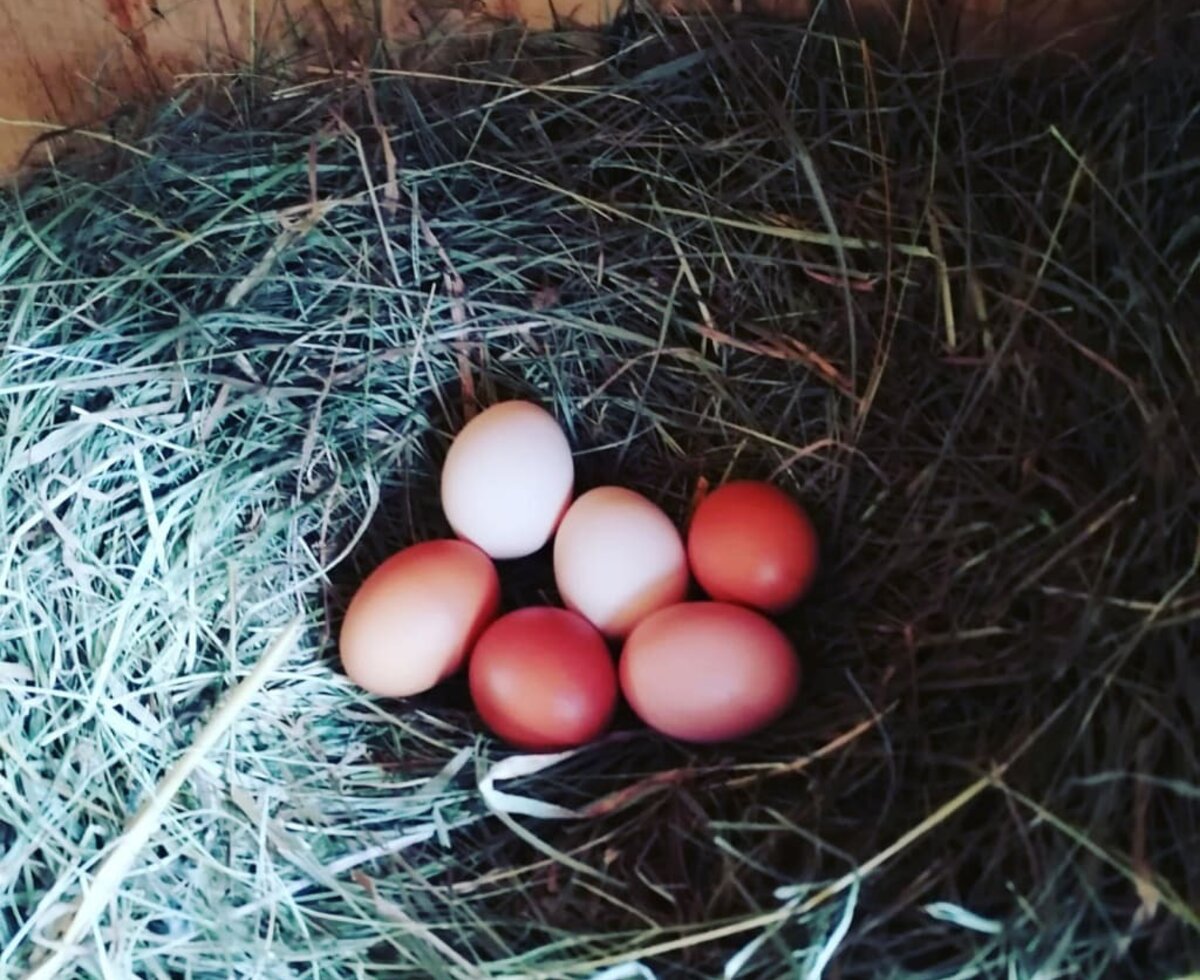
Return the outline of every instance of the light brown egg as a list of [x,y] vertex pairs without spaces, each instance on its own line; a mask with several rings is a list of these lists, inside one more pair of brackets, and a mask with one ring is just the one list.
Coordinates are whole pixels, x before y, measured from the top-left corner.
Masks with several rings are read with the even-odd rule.
[[649,726],[669,736],[688,742],[706,743],[732,740],[754,733],[778,719],[792,703],[799,688],[801,673],[799,660],[787,637],[767,617],[745,607],[719,602],[680,603],[658,611],[641,622],[626,640],[618,668],[622,692],[635,713]]
[[444,462],[441,480],[441,497],[444,513],[456,535],[474,544],[495,559],[511,559],[533,554],[548,542],[570,502],[575,477],[570,445],[554,417],[542,408],[528,401],[507,401],[492,406],[471,420],[456,436]]
[[351,600],[339,636],[342,665],[350,679],[371,693],[394,697],[411,696],[426,691],[458,670],[479,634],[499,610],[499,579],[490,558],[472,544],[455,540],[434,540],[410,546],[394,555],[369,574]]
[[685,596],[689,580],[686,553],[679,532],[668,516],[644,496],[623,487],[607,486],[591,490],[579,497],[566,513],[556,535],[554,550],[554,568],[557,587],[565,605],[582,615],[609,637],[625,637],[636,624],[654,611],[679,601]]

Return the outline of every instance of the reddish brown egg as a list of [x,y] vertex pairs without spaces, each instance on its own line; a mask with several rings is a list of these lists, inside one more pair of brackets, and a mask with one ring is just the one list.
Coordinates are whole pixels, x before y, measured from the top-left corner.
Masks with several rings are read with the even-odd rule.
[[434,540],[410,546],[389,558],[369,575],[351,599],[339,637],[340,656],[347,675],[363,688],[375,694],[397,697],[413,695],[427,690],[459,669],[474,639],[499,611],[499,579],[492,561],[474,545],[458,540]]
[[611,656],[600,633],[579,614],[557,607],[531,607],[512,612],[495,621],[481,636],[470,657],[468,676],[471,695],[480,716],[491,731],[514,746],[542,752],[584,744],[602,734],[612,719],[618,696],[616,673]]
[[718,742],[740,738],[766,727],[781,716],[797,695],[801,674],[799,659],[787,638],[766,616],[741,606],[714,602],[681,603],[659,611],[642,621],[626,640],[619,664],[620,689],[636,714],[649,726],[676,739],[701,743]]
[[819,547],[816,531],[806,512],[790,497],[772,484],[754,481],[736,481],[721,486],[705,498],[695,512],[688,531],[687,546],[691,571],[702,588],[715,600],[738,603],[776,614],[796,603],[809,590],[818,569]]

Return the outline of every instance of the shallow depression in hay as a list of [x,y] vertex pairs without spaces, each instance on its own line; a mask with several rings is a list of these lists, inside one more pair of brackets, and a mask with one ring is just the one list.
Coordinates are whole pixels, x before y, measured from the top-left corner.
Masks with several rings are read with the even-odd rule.
[[[594,976],[909,976],[1181,975],[1197,961],[1197,500],[1196,212],[1195,69],[1185,16],[1151,58],[1139,43],[1058,73],[959,71],[910,50],[901,64],[817,29],[694,19],[598,48],[596,35],[490,39],[454,80],[419,80],[395,66],[271,90],[249,78],[165,107],[136,142],[36,175],[3,200],[0,523],[0,974],[79,976]],[[775,480],[812,506],[830,557],[814,592],[783,625],[806,661],[805,697],[782,723],[746,743],[699,750],[618,722],[615,737],[546,766],[506,753],[479,728],[460,684],[402,704],[367,697],[340,674],[332,642],[348,597],[367,570],[408,541],[444,534],[435,474],[467,404],[524,396],[554,407],[569,433],[582,486],[620,480],[682,516],[699,484],[735,472]],[[529,561],[504,578],[508,606],[538,601],[552,586],[543,564]]]

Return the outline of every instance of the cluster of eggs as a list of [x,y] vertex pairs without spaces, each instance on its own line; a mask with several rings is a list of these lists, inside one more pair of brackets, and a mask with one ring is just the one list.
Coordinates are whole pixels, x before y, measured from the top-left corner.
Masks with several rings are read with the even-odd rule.
[[[817,567],[817,534],[802,508],[772,484],[753,481],[728,482],[707,495],[695,510],[684,539],[668,515],[643,495],[619,486],[597,486],[574,499],[574,464],[568,440],[550,413],[528,401],[506,401],[479,413],[455,437],[444,464],[440,487],[444,513],[457,538],[420,542],[393,555],[369,575],[351,599],[338,641],[347,676],[369,692],[392,697],[414,696],[466,667],[471,698],[486,727],[513,746],[531,750],[561,749],[589,742],[608,729],[621,696],[648,726],[683,741],[712,742],[741,738],[777,720],[798,693],[801,669],[795,649],[770,617],[792,606],[809,588]],[[536,606],[500,614],[500,582],[494,561],[529,556],[552,539],[555,582],[564,607]],[[709,599],[687,601],[692,576]],[[616,664],[608,643],[621,646]]]

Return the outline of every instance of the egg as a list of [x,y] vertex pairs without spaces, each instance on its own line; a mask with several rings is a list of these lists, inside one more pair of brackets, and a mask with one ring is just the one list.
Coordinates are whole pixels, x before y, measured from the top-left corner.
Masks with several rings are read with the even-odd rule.
[[816,531],[806,512],[788,495],[768,482],[736,481],[721,486],[706,497],[696,509],[688,529],[687,546],[690,568],[700,586],[711,598],[750,606],[771,613],[781,613],[796,603],[809,590],[818,569],[819,545]]
[[465,425],[453,441],[444,462],[441,479],[441,501],[446,518],[457,536],[474,544],[495,559],[516,559],[536,552],[546,544],[570,503],[574,480],[574,466],[569,442],[553,416],[530,401],[504,401],[485,410]]
[[499,578],[490,558],[473,545],[459,540],[434,540],[410,546],[387,559],[366,578],[351,599],[338,637],[341,662],[350,679],[366,690],[382,696],[403,697],[424,692],[459,669],[475,639],[499,611]]
[[540,751],[561,749],[586,743],[603,733],[613,716],[618,696],[616,670],[604,639],[582,616],[564,609],[552,607],[529,607],[512,612],[495,621],[480,637],[470,657],[468,676],[471,697],[482,719],[492,732],[516,747]]
[[757,732],[778,719],[792,703],[798,691],[801,677],[800,662],[790,642],[778,627],[760,613],[738,605],[715,602],[689,602],[664,608],[642,621],[627,638],[619,662],[620,687],[632,710],[651,728],[682,741],[705,743],[733,740]]
[[686,554],[680,534],[668,516],[647,498],[627,488],[608,486],[593,489],[580,496],[565,514],[555,539],[553,555],[555,579],[562,600],[567,607],[581,614],[606,635],[618,639],[628,634],[638,622],[656,610],[679,601],[685,596],[689,581]]

